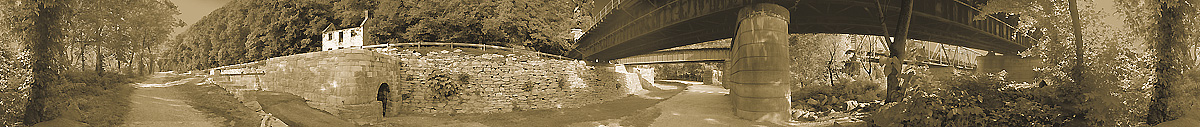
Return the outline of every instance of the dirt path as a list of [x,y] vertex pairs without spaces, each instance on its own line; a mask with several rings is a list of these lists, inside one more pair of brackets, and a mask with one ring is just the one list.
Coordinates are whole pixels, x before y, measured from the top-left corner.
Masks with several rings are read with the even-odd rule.
[[[689,85],[687,89],[679,94],[656,105],[656,107],[661,109],[661,115],[654,119],[649,127],[686,127],[735,126],[759,126],[763,127],[780,126],[813,127],[840,126],[836,121],[797,122],[777,123],[759,122],[741,119],[734,116],[732,102],[727,95],[730,91],[719,86],[705,85]],[[848,125],[855,126],[854,124],[846,124]]]
[[[184,101],[186,97],[177,93],[182,93],[169,88],[163,88],[170,85],[156,84],[142,84],[138,83],[139,87],[133,91],[131,98],[131,110],[126,118],[125,126],[132,127],[164,127],[168,126],[175,127],[211,127],[221,125],[211,121],[221,121],[208,118],[198,111],[194,109]],[[178,84],[176,83],[163,83],[166,84]],[[151,77],[155,79],[161,77]]]
[[385,123],[376,126],[385,127],[441,127],[445,126],[466,127],[492,126],[497,127],[588,127],[605,125],[628,126],[636,126],[643,127],[648,125],[657,115],[658,109],[647,109],[683,91],[687,84],[671,82],[659,82],[659,85],[653,85],[656,89],[644,94],[631,96],[611,101],[586,106],[578,108],[551,109],[485,114],[463,114],[452,116],[438,116],[414,115],[385,118]]

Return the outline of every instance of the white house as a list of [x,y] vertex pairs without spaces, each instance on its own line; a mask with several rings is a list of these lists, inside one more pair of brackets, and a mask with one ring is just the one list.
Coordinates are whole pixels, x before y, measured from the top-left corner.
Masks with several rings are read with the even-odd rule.
[[326,51],[330,50],[352,48],[360,48],[366,45],[370,45],[375,43],[368,44],[364,42],[364,34],[363,27],[367,19],[369,19],[369,14],[364,10],[364,20],[360,23],[359,27],[356,27],[338,30],[328,31],[331,28],[335,26],[332,24],[328,25],[323,31],[322,38],[322,51]]
[[354,48],[360,48],[365,45],[363,37],[363,31],[361,27],[356,27],[352,28],[343,29],[339,30],[327,31],[323,33],[322,46],[323,51],[333,50],[337,49]]

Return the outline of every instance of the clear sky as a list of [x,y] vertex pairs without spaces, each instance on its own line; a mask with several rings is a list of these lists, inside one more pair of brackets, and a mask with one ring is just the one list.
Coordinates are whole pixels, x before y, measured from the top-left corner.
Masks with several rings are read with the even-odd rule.
[[178,8],[182,14],[175,17],[183,20],[187,25],[183,27],[177,28],[173,31],[172,36],[181,33],[193,24],[214,10],[223,6],[233,0],[168,0],[175,4]]

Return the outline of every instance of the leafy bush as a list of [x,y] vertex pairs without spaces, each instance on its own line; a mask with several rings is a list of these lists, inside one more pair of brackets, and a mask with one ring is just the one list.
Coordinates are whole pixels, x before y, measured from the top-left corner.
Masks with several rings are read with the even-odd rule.
[[21,121],[25,114],[25,107],[29,102],[29,96],[32,79],[32,71],[29,66],[28,54],[24,52],[14,52],[7,49],[0,49],[0,104],[6,105],[0,109],[0,126],[16,126],[22,124]]
[[882,91],[881,82],[875,80],[867,79],[870,77],[856,77],[857,80],[846,78],[840,80],[832,84],[814,84],[793,89],[791,96],[793,108],[808,111],[847,111],[846,101],[868,102],[880,99]]
[[917,74],[910,83],[917,86],[905,90],[907,96],[901,101],[885,105],[870,118],[875,124],[885,126],[981,126],[985,125],[998,126],[1064,126],[1069,119],[1056,103],[1053,92],[1060,88],[1056,86],[1041,87],[1033,85],[1025,85],[1025,87],[1016,87],[1002,80],[1002,75],[962,75],[939,80],[931,79],[922,74]]
[[712,74],[711,70],[719,69],[720,63],[711,62],[707,63],[677,63],[655,64],[650,66],[655,69],[655,76],[656,80],[659,79],[677,80],[698,81],[704,81],[705,77],[710,77],[708,76]]
[[38,103],[42,103],[43,112],[39,112],[35,119],[41,121],[29,121],[34,122],[48,121],[68,114],[63,114],[64,111],[75,110],[67,107],[72,104],[77,106],[78,110],[82,111],[79,121],[86,123],[93,126],[115,126],[123,124],[125,115],[129,112],[129,97],[133,90],[132,86],[128,85],[135,76],[112,73],[105,73],[104,76],[99,76],[94,72],[76,72],[70,72],[62,73],[62,79],[58,85],[50,85],[43,91],[54,91],[49,93],[44,93],[45,95]]
[[467,75],[439,75],[432,77],[428,80],[432,86],[433,93],[435,94],[434,99],[443,101],[448,100],[452,97],[456,97],[461,93],[463,93],[463,89],[467,83],[468,77]]

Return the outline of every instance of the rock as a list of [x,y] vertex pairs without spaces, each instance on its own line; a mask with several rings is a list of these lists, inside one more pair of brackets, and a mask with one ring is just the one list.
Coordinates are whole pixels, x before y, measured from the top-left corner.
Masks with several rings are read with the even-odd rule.
[[820,104],[820,102],[811,98],[809,99],[807,99],[806,103],[814,105]]

